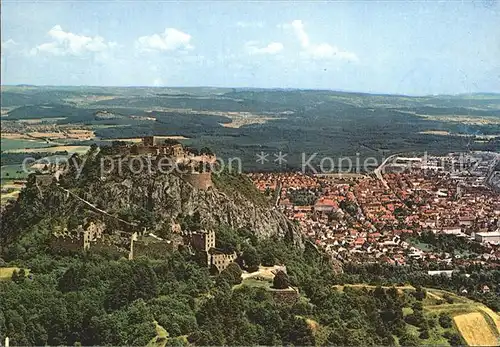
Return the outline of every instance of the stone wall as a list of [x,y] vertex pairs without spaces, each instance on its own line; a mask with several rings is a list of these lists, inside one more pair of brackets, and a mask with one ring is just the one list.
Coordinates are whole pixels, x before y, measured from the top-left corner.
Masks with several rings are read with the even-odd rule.
[[299,293],[298,288],[288,287],[290,288],[284,289],[277,289],[271,288],[267,290],[272,294],[273,300],[280,304],[288,305],[292,305],[296,303],[300,297]]
[[198,251],[208,252],[210,249],[215,247],[215,232],[212,230],[208,231],[198,231],[190,233],[187,237],[188,241],[191,245],[194,248]]
[[221,272],[228,267],[231,263],[235,261],[237,257],[236,253],[229,253],[231,254],[215,252],[210,255],[211,257],[211,265],[216,267],[219,273]]

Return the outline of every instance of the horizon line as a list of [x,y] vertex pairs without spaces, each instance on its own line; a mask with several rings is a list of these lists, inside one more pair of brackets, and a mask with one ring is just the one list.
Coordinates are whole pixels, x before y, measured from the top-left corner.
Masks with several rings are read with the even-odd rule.
[[478,95],[485,94],[500,95],[500,91],[486,91],[463,93],[449,93],[427,94],[411,94],[399,93],[381,92],[373,91],[369,92],[343,89],[313,88],[287,87],[259,87],[237,86],[212,86],[208,85],[186,86],[165,86],[143,85],[77,85],[63,84],[59,85],[49,84],[41,84],[19,83],[17,84],[0,84],[0,88],[7,87],[60,87],[67,88],[71,87],[82,88],[130,88],[177,89],[197,88],[218,89],[231,89],[264,90],[314,91],[321,91],[347,93],[386,96],[413,97],[427,97],[450,96]]

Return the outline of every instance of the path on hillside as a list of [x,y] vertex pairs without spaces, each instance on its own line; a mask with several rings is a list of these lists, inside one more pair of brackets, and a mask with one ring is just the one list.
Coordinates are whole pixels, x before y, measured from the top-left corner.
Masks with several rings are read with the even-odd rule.
[[[447,294],[453,299],[454,303],[430,304],[425,304],[424,309],[432,313],[446,312],[452,316],[459,332],[467,342],[476,345],[499,345],[494,343],[496,338],[500,338],[500,315],[481,303],[460,295],[445,290],[432,288],[424,287],[427,293],[427,297],[433,300],[444,300],[443,296]],[[354,284],[334,285],[333,287],[343,291],[345,287],[375,289],[377,285],[358,283]],[[415,290],[415,287],[408,285],[393,287],[400,292],[407,290]],[[386,289],[392,288],[392,286],[380,286]]]
[[92,203],[82,198],[69,190],[62,187],[58,184],[58,187],[62,190],[74,197],[88,206],[93,210],[97,212],[112,218],[116,220],[129,226],[135,227],[139,226],[137,224],[126,221],[109,213],[106,211],[99,208]]
[[280,181],[278,179],[276,193],[275,206],[278,207],[279,205],[281,194],[282,185]]

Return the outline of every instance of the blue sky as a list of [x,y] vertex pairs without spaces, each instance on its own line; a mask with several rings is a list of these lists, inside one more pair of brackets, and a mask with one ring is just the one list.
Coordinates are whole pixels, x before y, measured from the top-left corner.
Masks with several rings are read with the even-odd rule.
[[132,86],[136,85],[179,86],[205,86],[327,89],[419,95],[483,92],[500,92],[500,2],[493,0],[436,2],[426,1],[386,1],[382,2],[360,1],[312,1],[240,2],[233,0],[212,2],[188,1],[41,1],[37,2],[4,0],[2,4],[2,84],[89,85]]

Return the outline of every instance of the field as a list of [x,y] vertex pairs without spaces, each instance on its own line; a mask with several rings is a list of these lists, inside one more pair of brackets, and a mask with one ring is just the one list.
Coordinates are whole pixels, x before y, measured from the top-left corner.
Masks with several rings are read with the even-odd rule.
[[181,345],[183,345],[187,344],[187,336],[182,336],[174,338],[169,338],[169,334],[167,330],[163,327],[156,321],[154,321],[155,328],[156,332],[156,336],[147,344],[147,347],[165,347],[167,344],[172,345],[168,343],[173,341],[174,345],[177,342],[182,342]]
[[232,122],[228,123],[220,123],[221,126],[231,128],[239,128],[243,126],[246,126],[254,124],[264,124],[269,121],[271,120],[282,119],[280,118],[276,118],[260,116],[256,115],[246,116],[238,116],[226,115],[226,117],[230,118]]
[[272,282],[274,277],[274,273],[282,268],[279,266],[273,266],[271,267],[259,266],[259,270],[251,273],[245,272],[242,273],[242,283],[234,286],[234,288],[238,288],[244,286],[256,287],[268,289],[272,287]]
[[8,193],[1,193],[0,202],[1,204],[5,204],[6,203],[10,200],[16,200],[19,195],[20,191],[20,189],[16,189]]
[[[18,271],[21,269],[17,267],[0,267],[0,280],[10,280],[14,271]],[[26,270],[26,275],[30,274],[29,273],[29,270]]]
[[497,336],[489,329],[488,324],[482,314],[478,312],[468,313],[469,314],[458,315],[453,318],[455,323],[463,338],[464,338],[468,345],[473,346],[493,346],[498,344],[499,342],[498,336]]
[[[23,186],[14,184],[14,181],[24,181],[30,173],[24,170],[22,166],[22,161],[32,153],[39,153],[39,155],[31,154],[35,159],[58,152],[79,153],[84,153],[89,150],[89,146],[75,145],[64,145],[41,139],[39,140],[33,139],[37,137],[56,137],[61,134],[75,137],[73,141],[77,138],[84,139],[93,136],[93,132],[86,130],[70,130],[64,133],[55,132],[51,134],[47,132],[32,132],[23,134],[19,133],[2,133],[1,143],[2,159],[2,165],[0,169],[1,185],[1,195],[0,204],[4,204],[11,200],[16,200]],[[47,157],[47,160],[54,160],[57,156]],[[60,138],[64,143],[68,138]]]
[[28,177],[28,173],[24,172],[21,165],[16,164],[14,165],[5,165],[0,168],[0,181],[1,185],[0,204],[4,204],[11,200],[15,200],[19,194],[21,189],[23,186],[21,183]]
[[28,175],[28,173],[24,172],[22,166],[23,165],[16,164],[14,165],[7,165],[3,166],[0,168],[1,176],[2,180],[7,179],[25,179]]
[[1,138],[1,151],[22,150],[34,148],[44,148],[49,147],[52,145],[44,141],[31,140],[21,139],[17,139]]
[[490,317],[494,323],[497,331],[500,332],[500,315],[489,308],[487,307],[480,307],[480,309]]
[[[108,142],[116,141],[120,141],[134,143],[138,143],[142,142],[142,138],[138,137],[134,138],[126,138],[106,139],[101,139],[101,141]],[[177,140],[187,140],[190,139],[184,136],[159,136],[155,135],[156,138],[166,140],[166,139]]]
[[66,119],[66,117],[54,117],[52,118],[42,118],[24,119],[20,120],[21,123],[35,124],[46,123],[54,123],[58,121]]
[[500,120],[497,118],[491,117],[479,117],[469,116],[447,115],[438,115],[440,116],[432,115],[417,115],[426,118],[430,120],[435,120],[445,122],[456,123],[460,123],[470,125],[496,125],[500,124]]
[[67,145],[65,146],[55,146],[42,148],[18,149],[13,149],[5,151],[7,153],[26,153],[24,152],[39,153],[47,152],[51,153],[67,151],[69,153],[86,153],[90,147],[88,146]]
[[481,139],[487,140],[494,139],[498,137],[500,137],[500,134],[492,135],[483,135],[469,134],[465,134],[451,133],[447,131],[435,130],[428,130],[419,132],[421,134],[435,135],[446,136],[466,136]]
[[[44,132],[54,132],[53,136],[70,129],[86,129],[95,133],[73,134],[57,141],[69,145],[88,145],[116,139],[134,139],[149,135],[169,134],[180,139],[189,138],[188,146],[199,148],[208,147],[226,162],[231,158],[240,157],[245,171],[270,171],[278,168],[272,160],[262,164],[255,162],[255,154],[263,151],[271,156],[280,151],[287,154],[286,169],[302,169],[302,153],[307,156],[317,153],[317,160],[310,163],[317,167],[322,157],[340,158],[345,157],[355,158],[358,153],[361,161],[369,157],[378,159],[393,153],[422,153],[443,154],[453,151],[473,150],[500,151],[500,96],[495,94],[480,94],[457,96],[437,96],[415,97],[395,95],[378,95],[319,90],[283,90],[200,88],[99,88],[91,87],[75,90],[70,87],[10,87],[2,90],[2,105],[7,113],[2,119],[2,124],[9,123],[15,133],[31,133],[44,138]],[[19,145],[4,149],[34,148],[33,146]]]
[[251,273],[245,272],[243,272],[242,277],[244,279],[256,278],[256,277],[270,281],[272,281],[274,277],[275,272],[276,272],[283,268],[275,264],[275,266],[268,267],[264,266],[259,266],[259,270]]
[[[499,345],[500,333],[500,316],[487,307],[479,303],[464,297],[442,290],[430,288],[426,288],[427,296],[423,302],[423,308],[425,313],[429,316],[435,316],[441,313],[446,313],[453,317],[454,325],[451,329],[443,329],[439,325],[430,331],[430,338],[421,342],[422,345],[449,345],[447,340],[442,336],[445,331],[457,331],[468,345],[473,345],[492,346]],[[351,285],[338,285],[334,287],[342,291],[347,287],[360,289],[364,288],[373,289],[377,286],[361,284],[353,284]],[[407,285],[405,286],[396,286],[399,292],[408,291],[410,292],[416,289],[411,286]],[[403,311],[404,317],[410,314],[414,311],[409,307],[404,307]],[[411,325],[407,324],[407,327],[418,337],[418,329]],[[446,297],[451,298],[452,303],[442,303]],[[383,287],[387,289],[391,287]]]
[[15,267],[0,267],[0,280],[10,280],[11,277],[13,272],[19,270],[19,268]]

